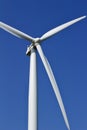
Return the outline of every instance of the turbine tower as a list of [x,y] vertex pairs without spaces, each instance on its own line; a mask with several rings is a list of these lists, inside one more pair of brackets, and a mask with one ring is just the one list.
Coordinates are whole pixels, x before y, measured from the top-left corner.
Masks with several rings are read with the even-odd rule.
[[37,65],[36,60],[36,52],[37,50],[39,54],[44,66],[47,73],[50,81],[52,85],[54,92],[56,96],[56,98],[59,104],[63,117],[68,130],[70,130],[70,128],[68,120],[65,109],[63,103],[58,86],[56,82],[55,78],[50,65],[42,50],[41,46],[41,42],[42,42],[48,38],[59,32],[75,23],[85,18],[86,18],[86,16],[82,16],[82,17],[75,19],[69,22],[63,24],[49,31],[43,35],[39,38],[34,38],[14,28],[2,22],[0,22],[0,28],[1,28],[10,33],[20,38],[22,38],[27,40],[32,43],[31,44],[27,49],[26,54],[30,56],[30,72],[29,87],[28,104],[28,130],[35,130],[39,129],[37,127],[37,68],[36,63]]

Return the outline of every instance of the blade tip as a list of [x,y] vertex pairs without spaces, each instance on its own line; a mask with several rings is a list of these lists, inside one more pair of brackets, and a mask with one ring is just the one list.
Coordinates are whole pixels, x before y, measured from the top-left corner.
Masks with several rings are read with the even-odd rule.
[[2,23],[4,22],[0,21],[0,27],[4,24]]
[[83,19],[87,17],[86,15],[81,17],[83,18]]
[[86,18],[87,16],[85,14],[84,18]]
[[70,126],[68,126],[68,130],[70,130]]
[[68,121],[66,124],[68,130],[70,130],[70,126]]

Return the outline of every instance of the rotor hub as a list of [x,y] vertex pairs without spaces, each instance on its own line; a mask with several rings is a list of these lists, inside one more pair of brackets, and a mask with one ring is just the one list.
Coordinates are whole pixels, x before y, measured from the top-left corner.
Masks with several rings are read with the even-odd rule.
[[39,43],[40,42],[40,38],[35,38],[34,44],[35,43]]
[[29,55],[30,57],[31,51],[33,48],[36,49],[36,46],[39,42],[40,44],[40,38],[35,38],[33,43],[29,46],[27,48],[26,55]]

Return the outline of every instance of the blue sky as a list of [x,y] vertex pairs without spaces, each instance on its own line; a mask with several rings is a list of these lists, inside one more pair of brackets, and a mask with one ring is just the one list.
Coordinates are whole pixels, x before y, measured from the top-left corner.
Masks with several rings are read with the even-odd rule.
[[[87,130],[87,18],[75,24],[49,39],[43,42],[42,46],[43,50],[49,61],[51,65],[63,99],[70,125],[71,130]],[[27,108],[28,90],[29,68],[30,57],[26,56],[25,52],[27,47],[30,43],[22,39],[19,39],[0,29],[0,130],[27,130]],[[68,1],[60,0],[43,0],[45,1],[37,0],[25,0],[20,1],[16,0],[15,1],[11,0],[0,0],[0,20],[34,37],[39,37],[46,32],[51,29],[59,25],[76,18],[87,14],[87,0],[66,0]],[[37,53],[38,69],[38,130],[67,130],[60,110],[58,105],[50,83],[42,63],[38,54]]]

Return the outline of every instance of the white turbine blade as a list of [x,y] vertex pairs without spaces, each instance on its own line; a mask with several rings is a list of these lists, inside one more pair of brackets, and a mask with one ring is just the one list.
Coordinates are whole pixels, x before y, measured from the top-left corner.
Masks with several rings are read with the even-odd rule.
[[68,129],[69,130],[70,130],[70,129],[67,117],[63,103],[59,90],[54,76],[51,68],[45,56],[44,55],[40,45],[38,45],[40,44],[36,45],[36,47],[40,56],[45,68],[51,83],[55,94],[60,107],[62,114],[64,118],[65,123]]
[[82,16],[82,17],[75,19],[66,23],[56,27],[56,28],[53,29],[49,31],[43,35],[42,36],[40,39],[42,41],[52,36],[57,33],[66,28],[79,21],[85,18],[86,18],[86,16]]
[[1,28],[10,33],[13,34],[13,35],[18,37],[21,38],[28,40],[32,42],[34,42],[34,38],[33,38],[30,36],[12,27],[2,22],[0,22],[0,28]]

